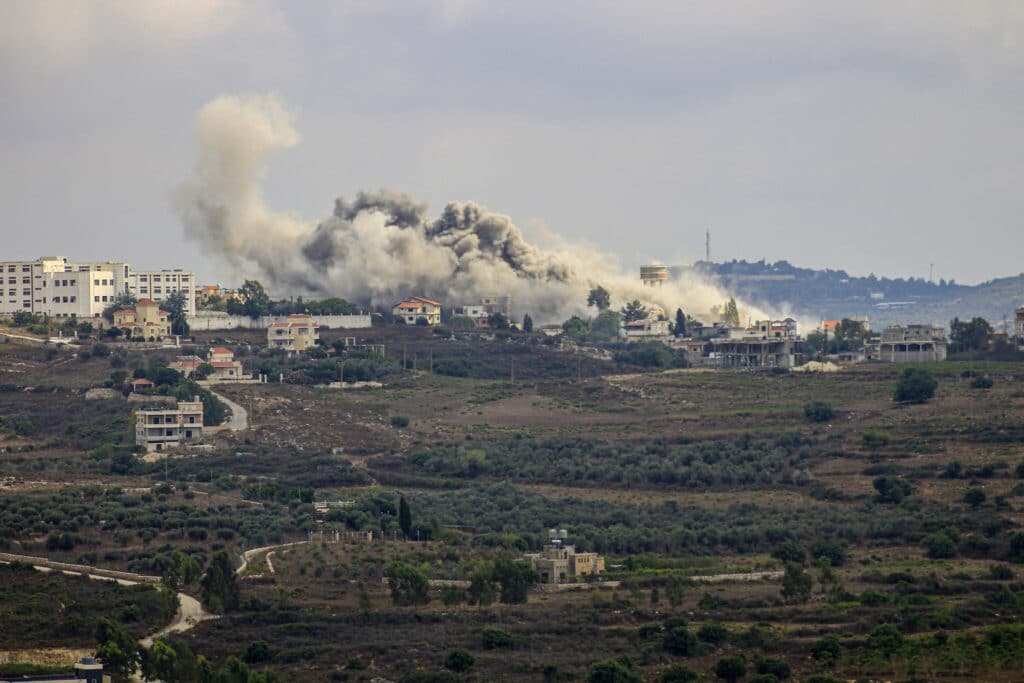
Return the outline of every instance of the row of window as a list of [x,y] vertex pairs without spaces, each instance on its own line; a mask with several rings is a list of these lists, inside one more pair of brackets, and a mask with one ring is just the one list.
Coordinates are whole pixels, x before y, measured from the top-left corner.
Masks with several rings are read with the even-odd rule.
[[[188,282],[190,276],[186,275],[173,275],[169,274],[164,276],[167,282],[172,282],[179,280],[182,282]],[[149,280],[150,276],[144,275],[137,275],[138,280],[141,282],[145,282]],[[152,276],[152,282],[161,282],[161,275],[154,274]]]
[[70,286],[73,287],[77,285],[77,281],[73,279],[71,280],[53,280],[53,287],[62,287],[60,286],[66,287]]
[[[8,284],[17,284],[17,277],[8,277]],[[22,278],[22,284],[31,284],[31,279],[27,277]]]
[[66,296],[60,297],[55,295],[52,299],[51,303],[76,303],[76,296]]
[[[21,265],[21,272],[30,272],[32,266],[28,265]],[[16,272],[17,266],[13,265],[8,265],[7,272],[11,273]]]

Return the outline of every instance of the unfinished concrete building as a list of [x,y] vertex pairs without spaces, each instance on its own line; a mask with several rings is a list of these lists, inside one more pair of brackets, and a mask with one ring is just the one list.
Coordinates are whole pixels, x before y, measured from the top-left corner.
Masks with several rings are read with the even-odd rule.
[[880,338],[876,338],[868,347],[868,359],[892,363],[940,361],[945,360],[947,355],[947,341],[944,329],[940,326],[912,324],[907,326],[893,325],[886,328]]
[[754,368],[777,367],[790,368],[802,364],[804,360],[804,340],[796,337],[780,338],[769,338],[747,337],[738,339],[713,339],[708,342],[712,347],[709,358],[710,364],[716,367],[733,368]]
[[668,267],[663,265],[647,265],[640,268],[640,273],[641,281],[644,286],[657,287],[663,286],[664,282],[668,280],[669,274]]
[[578,581],[585,575],[599,575],[605,568],[604,558],[597,553],[587,552],[576,552],[575,547],[571,545],[564,545],[556,538],[539,553],[526,554],[523,558],[529,561],[534,571],[538,574],[540,583],[555,584]]

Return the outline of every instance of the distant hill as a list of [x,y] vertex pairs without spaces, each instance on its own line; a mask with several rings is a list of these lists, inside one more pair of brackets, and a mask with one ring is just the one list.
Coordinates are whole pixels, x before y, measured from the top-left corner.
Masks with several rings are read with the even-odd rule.
[[732,295],[763,307],[794,314],[805,319],[836,319],[857,315],[867,316],[875,330],[892,323],[929,323],[947,325],[952,318],[985,317],[997,330],[1001,330],[1004,318],[1012,324],[1014,309],[1024,304],[1024,274],[996,279],[976,285],[961,285],[951,281],[930,282],[922,278],[880,278],[876,276],[854,277],[841,270],[817,270],[797,267],[784,260],[772,263],[735,261],[718,263],[700,261],[690,266],[672,267],[673,275],[695,274],[715,280]]

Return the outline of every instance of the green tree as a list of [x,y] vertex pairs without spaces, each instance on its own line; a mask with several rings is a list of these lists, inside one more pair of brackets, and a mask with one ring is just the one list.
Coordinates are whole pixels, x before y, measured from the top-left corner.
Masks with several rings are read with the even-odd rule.
[[662,671],[658,679],[659,683],[700,683],[704,678],[697,672],[684,665],[678,664],[670,666]]
[[231,561],[226,551],[222,550],[214,554],[201,581],[202,603],[210,610],[216,612],[230,612],[238,609],[240,601],[239,588],[236,575]]
[[509,329],[510,323],[508,317],[499,312],[494,312],[488,318],[488,325],[491,329],[502,330]]
[[894,391],[894,400],[898,402],[924,403],[933,397],[938,384],[937,380],[924,368],[905,368]]
[[607,340],[617,339],[620,327],[620,314],[612,310],[608,309],[600,312],[596,318],[592,321],[590,328],[590,334],[594,339]]
[[631,670],[628,661],[621,658],[604,660],[593,663],[588,678],[588,683],[640,683],[641,677]]
[[482,606],[487,606],[493,603],[497,595],[497,592],[493,577],[493,568],[489,563],[480,562],[476,566],[470,576],[470,585],[468,589],[468,595],[470,604],[474,604]]
[[473,655],[464,649],[460,648],[456,648],[448,652],[445,656],[443,662],[444,667],[457,673],[463,673],[469,670],[475,662]]
[[685,315],[681,308],[677,308],[675,319],[675,323],[673,331],[675,337],[685,337],[687,333],[686,330],[686,320]]
[[883,624],[872,630],[868,637],[867,642],[868,646],[873,650],[887,656],[891,656],[903,645],[903,637],[898,628],[891,624]]
[[937,532],[927,536],[923,539],[922,543],[926,550],[929,557],[935,559],[946,559],[955,557],[957,553],[956,543],[945,532]]
[[113,312],[124,308],[132,308],[137,304],[137,299],[133,293],[129,292],[123,292],[115,296],[114,300],[103,310],[101,315],[109,323],[113,323]]
[[812,656],[817,660],[829,666],[833,665],[839,658],[841,654],[841,646],[839,641],[834,635],[828,635],[812,645]]
[[207,379],[214,371],[214,367],[212,364],[204,362],[197,366],[192,375],[193,379],[201,381]]
[[734,683],[745,675],[747,671],[746,659],[741,655],[732,655],[723,658],[718,661],[714,670],[717,677],[730,683]]
[[404,496],[401,496],[399,503],[399,512],[398,517],[400,529],[407,538],[410,537],[412,530],[412,521],[410,508]]
[[562,324],[562,328],[564,333],[571,338],[578,341],[586,337],[589,331],[587,323],[577,316],[573,316]]
[[469,331],[477,329],[477,325],[473,318],[466,316],[453,316],[447,323],[452,330],[465,331]]
[[740,327],[740,316],[736,302],[734,298],[730,297],[729,301],[725,305],[722,317],[724,323],[730,327]]
[[830,420],[834,417],[834,410],[831,404],[824,401],[813,401],[804,405],[804,410],[805,416],[813,422],[826,422]]
[[242,301],[243,310],[244,314],[254,319],[261,317],[269,312],[270,300],[269,296],[261,283],[255,280],[246,280],[239,289],[238,294]]
[[662,640],[662,647],[667,651],[676,655],[688,657],[698,654],[698,641],[696,636],[684,625],[678,625],[669,628]]
[[190,330],[187,320],[188,299],[184,291],[178,290],[164,299],[160,306],[163,310],[167,311],[170,324],[170,330],[172,335],[188,335]]
[[986,495],[983,489],[976,487],[972,487],[966,492],[963,499],[971,508],[976,509],[984,503],[986,499]]
[[524,314],[522,325],[523,332],[529,333],[533,332],[533,322],[532,317],[528,314]]
[[606,289],[601,286],[596,286],[590,290],[587,300],[588,307],[594,306],[600,311],[604,311],[610,307],[610,294]]
[[385,571],[385,575],[388,579],[393,603],[400,606],[421,605],[429,603],[429,584],[425,575],[414,566],[400,561],[395,561],[389,565]]
[[621,309],[620,314],[625,323],[646,319],[648,315],[648,309],[638,300],[634,299],[626,304],[626,306]]
[[876,478],[872,483],[878,492],[876,499],[878,502],[899,504],[905,498],[912,493],[913,489],[910,483],[898,477],[886,476]]
[[528,589],[538,579],[532,567],[524,562],[511,560],[507,558],[500,558],[494,562],[493,579],[498,583],[500,590],[500,602],[504,604],[513,604],[526,603],[528,599]]
[[811,576],[797,563],[790,562],[786,564],[782,582],[781,595],[787,603],[802,603],[807,602],[811,595],[813,584]]
[[138,668],[140,661],[139,647],[135,640],[122,626],[107,618],[101,618],[97,620],[95,634],[98,645],[96,655],[102,659],[106,670],[112,674],[115,678],[124,679],[130,678]]
[[950,323],[950,351],[955,353],[988,349],[995,333],[990,324],[983,318],[975,317],[968,321],[961,321],[956,317]]

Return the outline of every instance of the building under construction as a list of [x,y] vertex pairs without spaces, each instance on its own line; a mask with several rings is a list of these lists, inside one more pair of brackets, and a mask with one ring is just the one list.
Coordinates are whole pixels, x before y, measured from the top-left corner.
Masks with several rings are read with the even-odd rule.
[[659,265],[648,265],[640,267],[640,273],[641,281],[644,286],[656,287],[660,287],[668,280],[669,272],[667,266]]
[[709,340],[712,350],[709,358],[710,364],[716,367],[737,368],[752,368],[775,367],[791,368],[805,363],[804,340],[798,337],[778,338],[754,338],[749,337],[737,339],[721,338]]

